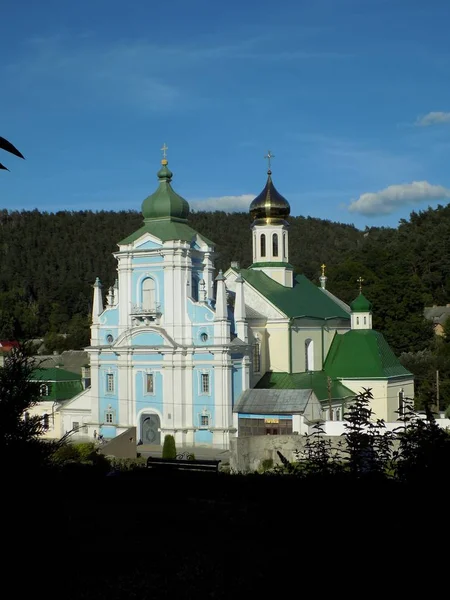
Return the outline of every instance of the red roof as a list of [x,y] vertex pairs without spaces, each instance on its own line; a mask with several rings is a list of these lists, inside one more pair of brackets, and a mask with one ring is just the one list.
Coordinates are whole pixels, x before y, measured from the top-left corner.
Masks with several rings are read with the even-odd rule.
[[7,352],[11,350],[12,348],[16,348],[19,347],[19,342],[15,341],[0,340],[0,352]]

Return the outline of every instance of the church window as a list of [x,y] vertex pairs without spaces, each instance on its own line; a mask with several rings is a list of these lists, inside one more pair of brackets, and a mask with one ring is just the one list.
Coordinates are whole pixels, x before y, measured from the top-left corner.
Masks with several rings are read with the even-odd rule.
[[261,351],[260,342],[258,341],[257,340],[253,346],[253,372],[256,374],[261,372]]
[[105,414],[105,423],[108,424],[113,424],[114,422],[114,412],[112,411],[106,411]]
[[210,390],[210,387],[209,374],[205,373],[201,373],[201,393],[204,394],[209,394]]
[[49,415],[46,413],[44,413],[43,418],[43,428],[46,432],[49,428]]
[[366,316],[364,316],[364,325],[368,324],[367,323],[366,320]]
[[273,257],[278,257],[278,234],[274,233],[272,237],[272,253]]
[[336,421],[340,421],[341,413],[340,409],[338,407],[335,412],[335,419]]
[[260,239],[260,251],[261,257],[265,257],[266,255],[266,238],[265,234],[261,234]]
[[154,392],[154,377],[153,373],[147,373],[146,376],[146,392],[150,394],[153,394]]
[[285,259],[287,258],[286,251],[286,233],[283,233],[283,258]]
[[312,339],[308,339],[306,340],[305,341],[305,371],[313,371],[314,369],[314,343]]
[[42,384],[40,387],[40,396],[49,396],[49,386],[46,384]]
[[113,336],[110,334],[109,333],[106,337],[106,340],[108,344],[112,344],[112,343],[114,340]]
[[106,377],[106,391],[110,393],[113,393],[114,391],[114,374],[110,373],[108,373]]
[[356,324],[359,325],[359,317],[356,317]]
[[79,422],[75,421],[73,421],[72,424],[72,431],[76,433],[78,433],[79,429],[80,429]]
[[201,332],[200,338],[202,342],[206,342],[208,340],[208,336],[207,333],[203,332],[202,334]]
[[200,415],[200,427],[204,428],[209,426],[209,415]]
[[154,310],[156,305],[155,285],[155,281],[151,278],[147,278],[143,280],[142,287],[142,308],[148,310]]

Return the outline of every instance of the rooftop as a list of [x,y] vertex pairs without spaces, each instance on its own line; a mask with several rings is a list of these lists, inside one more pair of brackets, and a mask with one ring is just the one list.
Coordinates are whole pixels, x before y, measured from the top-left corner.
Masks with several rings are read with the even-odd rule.
[[324,371],[333,378],[365,379],[376,378],[386,379],[396,377],[413,377],[411,373],[401,364],[381,333],[371,329],[358,330],[350,330],[344,334],[336,334],[333,340],[324,365]]
[[332,319],[350,319],[348,312],[303,275],[297,275],[294,280],[294,284],[292,288],[284,286],[271,278],[262,271],[250,269],[239,270],[244,279],[289,318],[310,318],[327,320]]
[[[318,399],[321,401],[329,400],[327,374],[323,371],[312,371],[310,372],[297,373],[277,372],[267,372],[259,381],[255,387],[257,389],[285,389],[308,390],[313,390]],[[344,399],[356,395],[352,391],[337,380],[331,380],[331,400]]]

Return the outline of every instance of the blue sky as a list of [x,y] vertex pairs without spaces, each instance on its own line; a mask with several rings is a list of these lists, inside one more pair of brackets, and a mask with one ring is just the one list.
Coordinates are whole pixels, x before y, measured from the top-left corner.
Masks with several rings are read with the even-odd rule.
[[4,1],[0,27],[0,134],[15,144],[27,158],[25,162],[1,152],[0,160],[11,172],[0,171],[0,207],[11,209],[70,210],[139,209],[143,199],[155,189],[162,144],[167,143],[174,188],[197,209],[246,210],[251,200],[265,185],[265,155],[269,148],[275,156],[272,166],[274,183],[291,204],[291,213],[364,225],[395,225],[410,212],[450,200],[450,43],[448,33],[450,6],[448,0],[323,0],[250,1],[174,0],[170,2],[99,0]]

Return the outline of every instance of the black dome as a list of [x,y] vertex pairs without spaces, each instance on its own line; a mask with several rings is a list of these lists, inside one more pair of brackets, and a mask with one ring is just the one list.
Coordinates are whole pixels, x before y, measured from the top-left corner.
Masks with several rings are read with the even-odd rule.
[[290,215],[290,206],[288,201],[278,192],[273,184],[271,176],[271,172],[269,169],[267,183],[263,190],[252,202],[250,206],[250,216],[256,221],[260,220],[269,223],[277,221],[283,221]]

